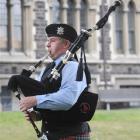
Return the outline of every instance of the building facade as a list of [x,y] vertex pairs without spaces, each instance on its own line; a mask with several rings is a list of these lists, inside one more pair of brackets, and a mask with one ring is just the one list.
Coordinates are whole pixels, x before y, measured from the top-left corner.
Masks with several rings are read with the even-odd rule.
[[[44,30],[46,26],[51,23],[67,23],[71,25],[76,28],[79,35],[82,28],[83,29],[87,29],[92,28],[96,25],[97,21],[103,17],[107,11],[109,7],[113,4],[113,0],[1,0],[0,3],[0,110],[4,111],[9,110],[18,110],[18,102],[13,93],[7,90],[7,84],[10,77],[14,74],[20,74],[23,68],[28,69],[29,66],[34,64],[38,62],[40,58],[48,52],[45,49],[45,42],[47,38]],[[140,88],[140,41],[139,37],[140,31],[139,25],[140,23],[140,0],[123,0],[122,5],[116,9],[113,13],[111,13],[107,22],[103,29],[99,30],[93,32],[92,35],[85,44],[85,47],[87,59],[92,76],[92,78],[96,83],[99,89],[122,88]],[[46,63],[50,60],[46,60],[45,63]]]

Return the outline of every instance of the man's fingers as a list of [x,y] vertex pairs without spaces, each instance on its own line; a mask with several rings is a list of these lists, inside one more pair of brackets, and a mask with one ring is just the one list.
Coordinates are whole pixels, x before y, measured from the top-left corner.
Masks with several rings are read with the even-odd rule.
[[28,115],[26,112],[25,117],[29,117],[29,113]]
[[30,116],[29,112],[25,111],[23,111],[24,113],[24,115],[27,121],[30,121]]
[[24,112],[28,109],[27,108],[21,105],[20,104],[20,109],[23,113]]
[[[22,109],[24,108],[26,110],[30,109],[31,108],[36,105],[36,101],[37,102],[35,97],[33,96],[29,97],[24,97],[24,98],[20,100],[19,104]],[[23,111],[24,111],[25,110],[23,110]]]
[[28,110],[27,106],[24,102],[20,101],[19,104],[20,110],[23,112]]

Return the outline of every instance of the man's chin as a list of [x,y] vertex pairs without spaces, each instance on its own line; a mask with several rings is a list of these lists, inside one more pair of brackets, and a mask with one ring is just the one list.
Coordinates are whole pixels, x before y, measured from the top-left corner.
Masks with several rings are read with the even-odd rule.
[[50,52],[48,52],[48,55],[51,59],[52,57],[52,56]]
[[51,59],[55,60],[55,57],[53,55],[49,54],[48,54]]

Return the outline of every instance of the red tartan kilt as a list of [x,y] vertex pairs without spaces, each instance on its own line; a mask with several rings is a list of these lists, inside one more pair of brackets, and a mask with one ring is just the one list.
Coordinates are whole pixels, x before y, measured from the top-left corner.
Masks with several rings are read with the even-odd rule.
[[60,140],[90,140],[90,136],[89,133],[86,133],[82,134],[74,136],[70,136],[63,138],[58,139]]

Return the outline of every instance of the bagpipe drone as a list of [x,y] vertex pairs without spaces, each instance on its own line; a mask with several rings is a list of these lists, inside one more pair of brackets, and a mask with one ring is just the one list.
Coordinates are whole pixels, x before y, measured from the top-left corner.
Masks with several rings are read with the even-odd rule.
[[[78,99],[76,103],[72,108],[67,111],[52,111],[51,114],[50,120],[54,121],[65,122],[82,122],[91,120],[95,112],[98,100],[98,94],[90,92],[87,87],[83,92]],[[54,83],[59,79],[61,71],[67,63],[72,57],[79,49],[83,50],[85,41],[90,37],[93,31],[101,29],[105,25],[108,20],[109,15],[119,6],[122,4],[121,0],[118,0],[114,2],[114,3],[108,10],[104,17],[99,20],[93,28],[85,30],[82,29],[80,34],[73,43],[72,43],[70,47],[66,52],[66,53],[59,64],[53,67],[51,71],[47,76],[47,80],[52,83]],[[11,77],[8,84],[8,88],[14,92],[18,91],[16,92],[19,93],[15,96],[19,99],[20,99],[20,94],[22,94],[25,96],[33,96],[41,94],[46,92],[46,89],[44,83],[35,80],[29,77],[31,76],[31,75],[36,69],[39,66],[43,63],[47,56],[46,56],[41,60],[34,66],[33,66],[29,68],[31,69],[27,70],[24,69],[20,75],[15,75]],[[37,137],[41,140],[46,140],[48,139],[46,135],[39,131],[33,120],[29,115],[31,123],[33,126],[37,134]],[[90,80],[87,82],[90,87]],[[90,79],[89,77],[86,78]],[[84,57],[85,59],[85,54]]]

